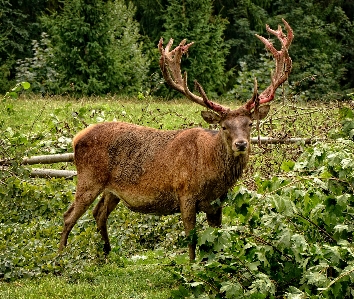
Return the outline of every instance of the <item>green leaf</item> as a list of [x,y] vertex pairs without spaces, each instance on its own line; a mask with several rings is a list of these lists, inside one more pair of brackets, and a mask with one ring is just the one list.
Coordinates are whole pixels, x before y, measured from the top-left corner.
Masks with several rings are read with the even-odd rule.
[[340,224],[339,224],[335,226],[334,229],[335,232],[339,232],[340,233],[344,231],[348,231],[348,227],[349,229],[348,225]]
[[284,161],[281,166],[281,169],[286,172],[292,171],[294,169],[295,163],[294,161]]
[[198,245],[206,244],[206,242],[214,242],[214,241],[217,237],[214,233],[215,228],[209,227],[201,234],[201,235],[199,239]]
[[21,84],[24,90],[25,89],[26,90],[30,88],[30,86],[31,86],[29,82],[21,82]]
[[227,298],[240,298],[243,294],[243,290],[242,286],[238,283],[235,283],[227,281],[221,283],[222,287],[220,288],[220,292],[225,292],[226,299]]

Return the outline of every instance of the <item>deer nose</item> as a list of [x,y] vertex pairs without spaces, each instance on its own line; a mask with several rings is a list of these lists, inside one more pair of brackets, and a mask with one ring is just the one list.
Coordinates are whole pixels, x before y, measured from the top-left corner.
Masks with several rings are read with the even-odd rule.
[[239,141],[235,142],[235,145],[238,151],[245,151],[248,145],[248,142],[244,141]]

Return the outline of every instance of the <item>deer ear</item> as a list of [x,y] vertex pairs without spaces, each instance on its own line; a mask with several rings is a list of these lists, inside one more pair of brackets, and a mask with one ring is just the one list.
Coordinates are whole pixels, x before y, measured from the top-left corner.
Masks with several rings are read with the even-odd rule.
[[[259,107],[259,110],[258,119],[264,119],[267,115],[270,109],[270,105],[263,105]],[[251,115],[252,119],[256,119],[256,116],[254,110]]]
[[201,111],[201,115],[206,122],[210,124],[218,124],[220,122],[221,118],[221,116],[216,113],[209,111]]

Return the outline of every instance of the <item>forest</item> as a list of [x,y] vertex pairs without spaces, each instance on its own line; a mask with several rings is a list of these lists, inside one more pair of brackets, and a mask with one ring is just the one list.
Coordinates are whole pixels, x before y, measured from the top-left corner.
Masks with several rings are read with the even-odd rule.
[[267,84],[273,59],[264,50],[264,46],[254,37],[255,33],[268,36],[264,25],[276,28],[283,17],[293,27],[295,38],[291,51],[294,66],[289,83],[294,94],[303,99],[342,99],[352,92],[354,87],[354,61],[353,57],[354,35],[354,2],[346,0],[281,0],[276,1],[244,0],[237,1],[225,0],[135,0],[131,1],[77,0],[0,0],[0,93],[4,93],[17,82],[28,81],[33,92],[52,95],[101,95],[105,94],[174,96],[164,86],[158,67],[157,43],[162,36],[166,42],[173,37],[175,45],[185,38],[194,44],[182,66],[188,72],[191,83],[196,78],[212,97],[243,98],[252,90],[253,77],[259,77],[260,86]]

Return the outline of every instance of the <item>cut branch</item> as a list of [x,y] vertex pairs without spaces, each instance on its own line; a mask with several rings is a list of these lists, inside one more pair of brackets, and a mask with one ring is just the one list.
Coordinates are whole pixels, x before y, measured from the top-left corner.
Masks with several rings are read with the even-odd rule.
[[262,144],[289,144],[298,143],[311,144],[319,141],[323,141],[322,139],[304,138],[288,138],[284,139],[280,138],[258,137],[252,137],[251,139],[251,143],[256,144],[257,144],[260,142]]
[[[44,164],[49,164],[61,162],[73,162],[74,160],[74,154],[72,153],[67,153],[65,154],[59,154],[47,155],[33,156],[29,158],[24,158],[21,162],[22,165]],[[6,166],[11,165],[11,162],[15,161],[13,160],[0,160],[0,165]]]
[[44,178],[71,178],[77,175],[77,173],[76,171],[64,170],[48,169],[32,168],[30,173],[31,177]]
[[[37,178],[72,178],[77,175],[76,171],[65,170],[51,169],[31,168],[33,169],[30,169],[30,177]],[[0,171],[8,171],[11,169],[7,166],[1,166]]]

